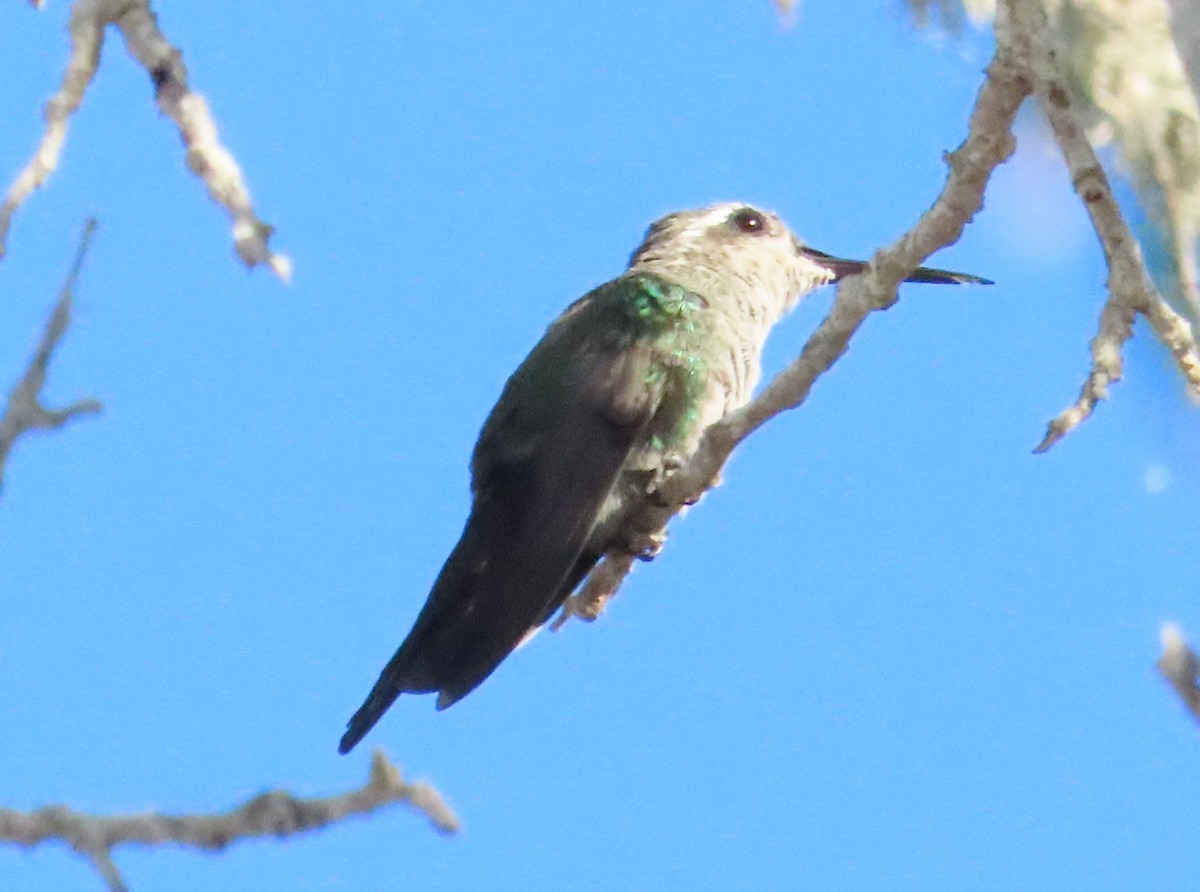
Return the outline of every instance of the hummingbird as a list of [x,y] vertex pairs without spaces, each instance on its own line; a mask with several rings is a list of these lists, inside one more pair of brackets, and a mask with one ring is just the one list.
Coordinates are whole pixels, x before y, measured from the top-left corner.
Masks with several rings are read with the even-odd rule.
[[[436,709],[446,709],[479,686],[522,641],[549,620],[607,551],[637,553],[647,547],[626,529],[628,519],[697,448],[707,427],[749,401],[761,374],[761,354],[769,331],[807,292],[865,270],[866,262],[837,258],[804,245],[775,214],[741,203],[725,203],[666,215],[651,225],[623,273],[574,302],[557,318],[508,381],[483,426],[471,460],[472,509],[460,539],[449,556],[413,626],[341,737],[339,752],[349,753],[402,693],[437,693]],[[919,267],[905,282],[943,284],[992,283],[978,276]]]

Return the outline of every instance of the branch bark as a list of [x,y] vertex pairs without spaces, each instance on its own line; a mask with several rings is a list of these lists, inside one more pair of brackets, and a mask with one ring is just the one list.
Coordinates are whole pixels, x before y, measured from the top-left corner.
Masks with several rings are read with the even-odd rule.
[[0,419],[0,492],[2,492],[7,461],[13,447],[19,438],[30,431],[59,429],[80,417],[100,413],[104,407],[96,399],[82,399],[62,409],[47,409],[41,401],[41,394],[46,382],[49,364],[71,321],[74,288],[79,276],[96,227],[95,219],[89,219],[85,226],[75,258],[60,292],[60,296],[43,332],[42,337],[23,375],[10,392],[4,414]]
[[63,806],[49,806],[29,812],[0,809],[0,841],[28,848],[48,842],[61,842],[89,861],[112,892],[127,892],[128,888],[113,858],[113,850],[122,845],[177,845],[208,852],[219,852],[235,842],[259,838],[281,839],[333,825],[350,817],[366,815],[402,802],[423,815],[438,832],[452,835],[461,829],[458,818],[431,784],[405,782],[399,770],[378,749],[374,752],[368,781],[361,787],[335,796],[303,799],[285,791],[267,791],[222,814],[176,815],[157,813],[106,816],[84,814]]
[[1014,25],[1031,48],[1029,63],[1036,91],[1069,170],[1074,188],[1084,205],[1103,248],[1108,268],[1108,298],[1101,312],[1098,332],[1091,342],[1092,368],[1076,401],[1049,423],[1046,435],[1033,452],[1045,452],[1092,413],[1097,403],[1107,396],[1108,385],[1120,379],[1122,372],[1121,348],[1131,336],[1137,314],[1145,317],[1160,340],[1169,348],[1191,392],[1200,399],[1200,360],[1189,324],[1170,307],[1156,289],[1143,260],[1139,244],[1122,215],[1104,168],[1087,138],[1048,35],[1048,25],[1044,8],[1038,0],[1012,0]]

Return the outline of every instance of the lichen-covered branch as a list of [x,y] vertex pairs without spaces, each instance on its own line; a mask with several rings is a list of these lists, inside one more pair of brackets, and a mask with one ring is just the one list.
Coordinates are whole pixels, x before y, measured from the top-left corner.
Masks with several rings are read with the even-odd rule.
[[[803,404],[816,380],[844,354],[853,335],[873,311],[886,309],[896,302],[899,283],[935,251],[956,241],[983,202],[984,191],[992,172],[1016,149],[1012,127],[1017,111],[1032,89],[1027,63],[1028,53],[1007,26],[1008,15],[1001,14],[996,25],[997,47],[970,119],[967,137],[959,148],[946,156],[949,172],[942,192],[913,228],[891,246],[877,252],[865,273],[842,281],[829,314],[805,344],[799,357],[750,403],[709,428],[696,454],[668,480],[659,494],[664,506],[646,504],[633,525],[647,535],[661,534],[670,518],[712,486],[732,451],[743,440],[772,417]],[[631,569],[633,560],[628,554],[611,553],[592,572],[579,592],[568,599],[555,623],[556,629],[572,616],[590,621],[599,615]]]
[[1198,686],[1198,674],[1200,674],[1200,660],[1187,644],[1179,627],[1171,622],[1163,625],[1160,634],[1162,652],[1157,662],[1157,669],[1164,678],[1171,685],[1194,718],[1200,722],[1200,686]]
[[1106,397],[1108,385],[1122,377],[1121,348],[1131,335],[1137,314],[1145,317],[1160,340],[1168,346],[1191,391],[1200,397],[1200,361],[1189,325],[1169,307],[1156,289],[1144,263],[1139,244],[1122,215],[1103,166],[1087,138],[1047,34],[1048,25],[1042,4],[1036,0],[1014,0],[1014,21],[1034,49],[1029,63],[1036,91],[1069,170],[1074,188],[1085,206],[1104,251],[1109,271],[1108,298],[1100,317],[1099,331],[1091,342],[1092,368],[1076,402],[1049,423],[1045,438],[1033,451],[1043,453],[1090,415],[1098,401]]
[[10,391],[4,413],[0,418],[0,491],[2,491],[7,460],[16,441],[29,431],[57,429],[80,417],[101,412],[103,405],[95,399],[83,399],[61,409],[47,409],[41,401],[41,394],[46,382],[49,364],[71,321],[74,288],[80,274],[96,225],[94,220],[88,219],[73,263],[60,292],[58,301],[45,327],[40,341],[23,375]]
[[370,773],[365,786],[330,797],[301,798],[284,791],[269,791],[256,796],[227,812],[215,814],[173,815],[157,813],[105,816],[76,812],[64,806],[49,806],[28,812],[0,809],[0,842],[28,848],[44,843],[61,842],[91,862],[113,892],[124,892],[128,889],[113,859],[113,850],[124,845],[151,846],[169,844],[210,852],[223,850],[234,842],[259,838],[281,839],[330,826],[348,818],[365,815],[402,802],[422,814],[440,832],[451,835],[460,829],[458,818],[430,784],[405,782],[398,769],[378,749],[373,755]]
[[1038,42],[1055,49],[1056,81],[1073,99],[1072,115],[1094,145],[1114,144],[1120,152],[1123,174],[1132,181],[1143,209],[1156,223],[1172,268],[1159,270],[1158,279],[1180,309],[1200,320],[1200,289],[1196,261],[1196,240],[1200,230],[1200,109],[1173,28],[1171,12],[1162,0],[1044,0],[1037,15],[1042,24]]
[[45,127],[41,141],[33,156],[11,185],[0,206],[0,259],[5,254],[7,237],[14,214],[36,189],[40,188],[56,167],[65,141],[70,117],[78,108],[99,64],[102,31],[77,29],[72,24],[72,50],[58,90],[43,108]]
[[230,215],[236,254],[249,268],[264,263],[283,279],[290,277],[291,263],[286,256],[273,252],[268,245],[273,228],[256,215],[238,163],[220,141],[217,126],[203,96],[191,90],[180,51],[169,42],[159,28],[148,0],[75,0],[70,23],[71,54],[59,89],[43,109],[46,125],[40,145],[0,202],[0,258],[3,253],[14,213],[56,168],[66,137],[70,116],[76,111],[99,66],[106,30],[111,24],[119,30],[131,55],[144,67],[151,77],[159,110],[177,124],[185,149],[189,168],[206,183],[210,197]]
[[[1045,16],[1039,37],[1055,46],[1062,79],[1075,101],[1074,113],[1095,147],[1114,145],[1120,154],[1120,174],[1130,181],[1146,214],[1154,221],[1171,268],[1154,271],[1169,299],[1196,323],[1200,320],[1200,266],[1197,262],[1197,238],[1200,234],[1200,19],[1200,3],[1185,0],[1041,0]],[[936,4],[943,24],[951,31],[962,18],[964,5],[974,21],[981,23],[993,15],[996,0],[906,0],[918,21],[928,21],[930,6]]]

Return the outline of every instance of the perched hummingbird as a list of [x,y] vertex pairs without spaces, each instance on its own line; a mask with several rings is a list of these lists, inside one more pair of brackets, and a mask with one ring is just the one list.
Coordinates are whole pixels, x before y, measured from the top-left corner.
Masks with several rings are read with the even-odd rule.
[[[777,216],[744,204],[722,204],[667,215],[650,226],[624,273],[573,303],[554,323],[509,380],[482,429],[471,463],[473,506],[462,536],[447,560],[413,628],[385,668],[339,743],[344,754],[360,741],[401,693],[438,693],[437,710],[452,705],[482,683],[529,633],[547,621],[607,550],[637,549],[624,526],[636,507],[694,452],[706,428],[749,400],[760,375],[761,352],[771,327],[810,290],[864,270],[866,262],[838,259],[803,245]],[[941,284],[990,283],[980,277],[921,267],[904,281]]]

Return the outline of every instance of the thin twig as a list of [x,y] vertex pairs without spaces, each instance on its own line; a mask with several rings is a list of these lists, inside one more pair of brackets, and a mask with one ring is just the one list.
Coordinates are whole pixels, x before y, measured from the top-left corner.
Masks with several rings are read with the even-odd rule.
[[62,287],[57,303],[44,329],[40,342],[23,375],[10,392],[4,414],[0,419],[0,492],[3,488],[5,468],[11,451],[17,439],[29,431],[57,429],[80,417],[100,413],[104,407],[96,399],[82,399],[62,409],[48,409],[41,403],[41,394],[46,382],[49,364],[71,321],[74,288],[78,280],[97,224],[93,218],[86,222],[74,260]]
[[210,852],[221,851],[235,842],[259,838],[281,839],[330,826],[347,818],[365,815],[402,802],[421,814],[442,834],[455,834],[461,829],[458,818],[431,784],[404,782],[400,772],[379,750],[374,751],[368,780],[363,787],[334,796],[303,799],[285,791],[267,791],[224,813],[191,815],[153,813],[109,816],[84,814],[63,806],[49,806],[28,812],[0,809],[0,841],[27,848],[50,842],[62,842],[91,863],[113,892],[127,892],[127,887],[113,859],[113,850],[122,845],[151,846],[169,844]]
[[45,128],[40,144],[27,164],[11,185],[0,206],[0,259],[4,257],[7,235],[15,212],[32,193],[42,186],[57,166],[66,137],[70,118],[78,108],[99,64],[104,27],[90,28],[76,25],[73,15],[71,29],[71,52],[58,91],[44,106],[43,113]]

